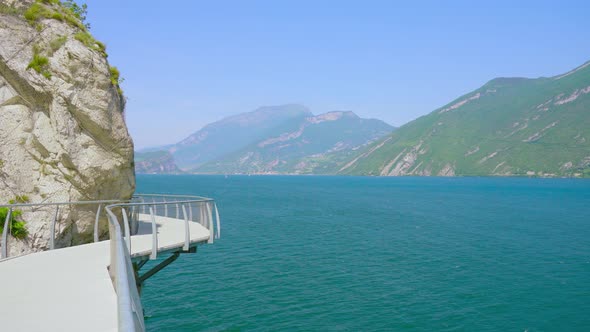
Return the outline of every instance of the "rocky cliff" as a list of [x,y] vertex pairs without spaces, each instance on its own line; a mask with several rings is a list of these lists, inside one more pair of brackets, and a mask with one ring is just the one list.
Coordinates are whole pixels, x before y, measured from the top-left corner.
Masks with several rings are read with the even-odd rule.
[[[127,130],[124,118],[124,99],[118,83],[118,71],[109,65],[104,44],[97,41],[89,34],[79,11],[55,0],[39,1],[0,0],[0,197],[3,203],[14,197],[25,194],[31,202],[55,202],[102,199],[127,199],[134,193],[135,179],[133,167],[133,142]],[[94,207],[62,208],[58,228],[58,241],[64,244],[85,241],[91,237]],[[24,209],[22,218],[26,220],[29,234],[26,239],[10,246],[11,254],[44,248],[47,244],[51,211],[31,212]]]

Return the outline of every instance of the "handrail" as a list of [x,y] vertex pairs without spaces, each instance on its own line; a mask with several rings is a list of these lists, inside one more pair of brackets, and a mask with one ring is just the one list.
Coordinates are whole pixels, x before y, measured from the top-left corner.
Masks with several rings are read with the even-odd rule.
[[[95,200],[83,201],[61,202],[26,203],[4,204],[0,204],[0,208],[8,208],[9,212],[4,223],[5,226],[2,233],[1,250],[0,259],[9,258],[9,239],[8,235],[11,230],[10,216],[15,209],[22,208],[48,207],[52,206],[56,207],[53,218],[50,223],[49,228],[50,237],[48,244],[49,250],[55,249],[55,230],[61,206],[94,205],[98,205],[95,217],[93,238],[95,243],[99,241],[99,224],[101,211],[108,205],[117,205],[126,204],[134,209],[135,212],[145,212],[145,208],[153,207],[164,206],[164,216],[168,217],[168,205],[174,205],[177,211],[176,218],[179,218],[180,207],[184,204],[188,205],[188,218],[182,217],[188,221],[193,221],[193,206],[190,204],[199,203],[205,203],[205,207],[209,212],[199,208],[200,215],[199,222],[213,233],[209,241],[210,244],[215,239],[220,237],[220,220],[217,207],[213,199],[201,196],[182,195],[170,194],[136,194],[129,200]],[[126,227],[125,237],[129,237],[127,228]],[[153,200],[151,202],[144,200],[149,197]],[[156,201],[156,198],[162,198],[164,201]],[[210,214],[215,211],[215,218]],[[142,201],[132,201],[139,198]],[[167,197],[170,201],[165,201]],[[212,223],[215,219],[216,223]]]
[[[130,286],[129,276],[134,275],[132,271],[129,267],[131,264],[129,248],[124,244],[120,226],[115,215],[108,207],[106,210],[108,215],[111,249],[109,273],[114,284],[117,296],[118,331],[145,331],[145,326],[143,326],[143,319],[136,320],[135,316],[144,314],[140,301],[134,301],[134,298],[139,297],[137,288]],[[141,324],[136,324],[138,320]]]
[[8,256],[8,250],[7,246],[8,240],[7,236],[8,234],[8,229],[11,225],[11,220],[13,208],[11,207],[10,207],[7,214],[4,225],[2,235],[2,247],[1,258],[7,258]]
[[[49,250],[55,249],[55,228],[58,218],[59,211],[61,206],[97,205],[102,206],[108,204],[129,202],[129,200],[92,200],[88,201],[58,202],[26,203],[0,204],[0,208],[8,208],[11,215],[16,209],[23,208],[33,208],[50,207],[55,206],[56,208],[53,217],[49,225],[49,238],[48,244]],[[0,244],[2,247],[0,259],[4,259],[9,257],[9,240],[8,233],[11,229],[11,219],[8,215],[4,223],[4,227],[2,237],[2,241]],[[98,238],[98,224],[100,209],[97,212],[94,231],[95,231],[94,237]]]
[[[168,217],[168,206],[178,207],[179,213],[182,206],[183,210],[183,218],[185,222],[185,230],[186,234],[185,238],[190,238],[188,222],[193,221],[193,205],[198,204],[204,204],[203,207],[198,206],[200,214],[200,218],[197,221],[204,227],[208,229],[211,233],[208,243],[213,243],[214,239],[220,238],[220,220],[217,205],[213,199],[201,196],[164,194],[135,194],[131,202],[117,203],[104,207],[107,209],[121,208],[128,207],[149,215],[152,225],[152,252],[151,259],[157,258],[157,230],[155,222],[155,216]],[[163,207],[163,213],[159,214],[157,207]],[[188,205],[188,217],[186,214],[186,208]],[[190,243],[185,243],[185,247],[190,246]],[[151,201],[145,199],[150,197]],[[215,216],[212,215],[215,210]],[[178,216],[174,219],[180,219]]]
[[100,212],[102,208],[102,204],[99,204],[96,214],[95,218],[94,231],[94,242],[98,242],[99,240],[99,236],[98,231],[99,226]]
[[[178,212],[181,207],[184,224],[184,243],[182,249],[188,252],[191,246],[190,227],[189,222],[193,222],[192,217],[193,205],[198,204],[202,218],[198,222],[210,231],[208,243],[212,243],[214,238],[220,238],[220,223],[219,214],[214,200],[206,197],[182,195],[137,194],[132,198],[140,200],[130,202],[107,205],[105,209],[109,217],[109,230],[113,229],[114,237],[111,232],[111,251],[123,252],[125,261],[128,266],[124,267],[120,256],[111,256],[111,266],[116,266],[118,270],[113,270],[111,276],[116,282],[118,289],[122,289],[122,294],[127,297],[126,301],[119,300],[118,307],[119,327],[120,331],[143,331],[143,317],[139,295],[135,286],[136,280],[125,277],[132,274],[131,259],[131,245],[127,222],[127,211],[132,210],[146,212],[151,223],[152,237],[152,249],[148,259],[153,260],[158,258],[158,237],[156,221],[156,215],[168,218],[168,206],[176,207]],[[126,242],[124,242],[115,209],[121,209],[124,220]],[[213,209],[215,212],[217,227],[215,229],[212,213]],[[163,207],[163,211],[158,211],[157,207]],[[126,284],[121,280],[128,280]],[[199,205],[204,205],[204,209]],[[124,251],[119,247],[124,247]],[[150,198],[150,201],[144,198]],[[115,236],[117,240],[113,240]]]
[[4,204],[0,204],[0,208],[5,207],[24,207],[45,206],[68,205],[82,205],[112,203],[123,202],[127,202],[131,200],[91,200],[89,201],[85,201],[63,202],[54,202],[32,203],[24,203]]
[[[50,234],[49,245],[50,249],[55,249],[55,226],[58,220],[61,206],[78,205],[98,205],[94,222],[94,242],[98,241],[99,222],[101,210],[105,209],[108,225],[110,244],[110,258],[109,273],[117,295],[118,331],[145,331],[142,306],[136,284],[135,275],[131,259],[131,223],[137,221],[139,213],[149,211],[152,229],[152,251],[149,259],[156,259],[158,251],[158,236],[155,216],[168,218],[169,213],[168,205],[176,209],[176,219],[184,222],[184,233],[182,250],[189,251],[192,245],[190,234],[190,222],[197,222],[210,231],[208,243],[220,237],[220,221],[217,206],[213,199],[199,196],[154,194],[138,194],[133,196],[131,200],[102,200],[56,203],[24,203],[0,205],[9,209],[6,218],[2,235],[2,258],[8,258],[8,235],[11,217],[17,208],[55,206],[55,211],[50,226]],[[120,208],[123,218],[124,234],[115,210]],[[193,208],[198,208],[198,220],[193,220]],[[163,211],[158,211],[158,207],[163,207]],[[180,220],[180,212],[183,212]],[[150,198],[151,202],[146,199]]]
[[163,197],[182,198],[186,198],[194,200],[196,199],[205,200],[213,200],[213,199],[206,197],[202,196],[190,195],[168,194],[153,194],[137,193],[132,196],[134,197],[139,197],[137,198],[144,197]]

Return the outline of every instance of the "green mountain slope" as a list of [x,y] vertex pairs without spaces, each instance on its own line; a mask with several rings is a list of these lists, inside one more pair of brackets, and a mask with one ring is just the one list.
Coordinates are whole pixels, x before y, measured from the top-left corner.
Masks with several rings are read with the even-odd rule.
[[401,127],[390,135],[375,143],[362,149],[349,162],[336,164],[329,172],[344,174],[397,176],[402,175],[438,175],[442,176],[465,175],[542,176],[590,176],[590,62],[562,75],[549,78],[528,79],[522,78],[500,78],[492,80],[480,88],[457,99],[431,113]]
[[365,145],[390,133],[394,128],[382,121],[373,119],[362,119],[352,112],[330,112],[321,115],[307,117],[298,121],[293,121],[277,128],[263,139],[256,142],[238,151],[203,165],[192,171],[200,173],[226,173],[233,174],[237,173],[260,174],[317,174],[333,168],[332,164],[350,154],[354,148]]

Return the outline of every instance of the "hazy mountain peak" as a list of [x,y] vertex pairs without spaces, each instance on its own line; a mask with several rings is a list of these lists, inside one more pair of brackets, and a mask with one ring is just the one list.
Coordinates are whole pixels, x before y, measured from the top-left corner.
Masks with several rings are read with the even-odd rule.
[[[260,107],[252,111],[230,116],[207,125],[198,131],[190,135],[190,136],[178,143],[178,145],[193,145],[205,141],[211,135],[218,131],[224,131],[230,128],[242,128],[254,126],[260,126],[263,128],[269,128],[294,118],[301,118],[313,115],[305,106],[297,104],[283,104],[285,105],[267,106]],[[172,148],[172,153],[178,149]]]
[[293,122],[299,122],[313,115],[307,107],[299,104],[283,104],[285,105],[266,106],[260,107],[252,111],[230,116],[207,125],[180,142],[167,149],[172,154],[179,167],[183,169],[191,169],[209,161],[242,148],[247,145],[265,138],[273,130]]
[[308,116],[307,121],[314,124],[323,122],[328,121],[335,121],[344,118],[348,118],[359,119],[359,118],[354,112],[350,111],[332,111],[326,113],[315,116],[309,117]]
[[394,128],[380,120],[359,118],[353,111],[333,111],[314,116],[305,106],[297,104],[260,107],[250,112],[232,116],[208,125],[181,142],[168,148],[167,153],[152,154],[143,159],[138,158],[139,172],[178,172],[179,170],[170,167],[171,155],[176,163],[183,171],[209,173],[309,173],[333,161],[324,159],[328,154],[336,152],[351,153],[354,149],[367,144],[391,132]]
[[287,119],[295,117],[311,116],[312,114],[308,108],[299,104],[283,104],[285,105],[267,106],[260,107],[252,111],[228,117],[216,123],[217,124],[221,124],[234,123],[243,126],[253,125],[256,124],[271,120],[282,119]]

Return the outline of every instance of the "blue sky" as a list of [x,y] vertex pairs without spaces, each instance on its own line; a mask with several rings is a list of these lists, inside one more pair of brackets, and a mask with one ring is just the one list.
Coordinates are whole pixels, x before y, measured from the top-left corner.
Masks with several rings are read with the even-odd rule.
[[127,122],[137,148],[177,142],[209,123],[227,116],[252,110],[260,106],[302,102],[316,114],[336,110],[351,110],[363,117],[379,118],[393,125],[401,125],[435,109],[499,76],[516,76],[533,77],[558,75],[590,60],[589,19],[590,1],[430,1],[258,1],[142,1],[88,0],[88,20],[96,37],[107,44],[110,64],[119,67],[125,80],[123,87],[128,98]]

